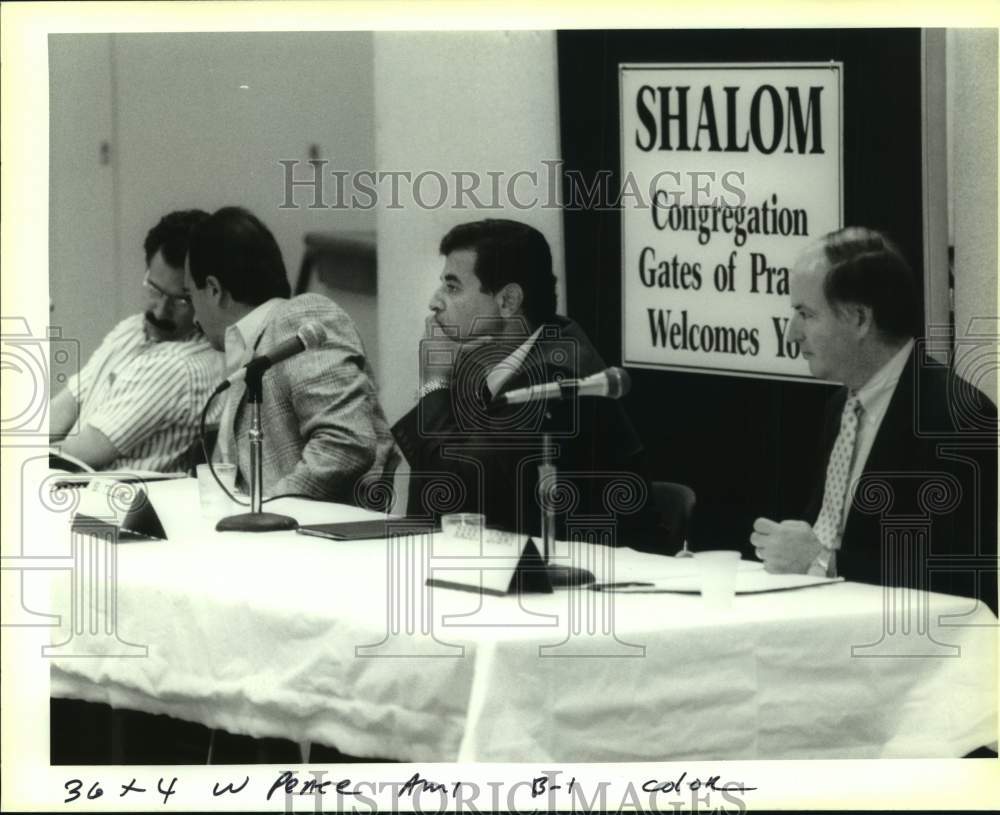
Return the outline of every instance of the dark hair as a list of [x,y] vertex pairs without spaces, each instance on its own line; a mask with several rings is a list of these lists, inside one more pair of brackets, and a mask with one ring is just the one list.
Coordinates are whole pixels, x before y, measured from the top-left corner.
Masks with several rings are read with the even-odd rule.
[[445,256],[457,250],[473,250],[477,253],[474,270],[484,292],[494,294],[511,282],[518,284],[524,293],[523,310],[526,318],[536,326],[551,319],[556,313],[556,279],[553,273],[550,248],[543,234],[527,224],[505,219],[486,219],[456,226],[445,235],[440,244],[440,253]]
[[821,243],[829,267],[824,282],[824,294],[831,304],[855,303],[872,308],[874,323],[886,338],[898,340],[912,337],[919,333],[920,320],[917,311],[916,285],[912,269],[898,248],[888,237],[873,229],[862,227],[847,227],[823,236]]
[[225,207],[215,212],[200,224],[192,233],[188,255],[188,264],[193,282],[199,289],[204,288],[206,279],[210,275],[216,277],[224,289],[237,301],[244,304],[256,306],[274,297],[290,297],[291,291],[279,246],[269,229],[250,212],[240,207]]
[[146,235],[143,245],[147,267],[158,251],[162,252],[164,261],[172,268],[183,270],[188,249],[191,231],[210,216],[204,211],[193,209],[172,212],[163,217]]

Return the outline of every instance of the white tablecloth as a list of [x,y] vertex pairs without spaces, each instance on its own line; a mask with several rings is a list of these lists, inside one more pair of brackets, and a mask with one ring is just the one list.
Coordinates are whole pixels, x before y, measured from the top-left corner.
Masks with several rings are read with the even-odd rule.
[[[92,620],[66,574],[55,586],[54,603],[65,624],[52,642],[65,642],[53,662],[51,694],[188,719],[232,732],[330,744],[349,754],[417,761],[626,761],[684,759],[951,757],[996,741],[996,618],[984,607],[969,613],[972,601],[938,595],[892,594],[912,603],[913,614],[885,612],[882,588],[850,583],[737,597],[731,612],[709,614],[698,595],[660,594],[631,595],[561,590],[549,595],[494,597],[424,586],[431,550],[428,536],[402,546],[384,541],[337,542],[289,533],[218,533],[200,516],[194,480],[153,484],[150,491],[170,540],[115,545],[116,595],[97,616],[99,635],[83,633]],[[592,545],[572,550],[605,580],[647,579],[689,571],[691,562]],[[358,509],[285,499],[269,507],[309,523],[371,517]]]

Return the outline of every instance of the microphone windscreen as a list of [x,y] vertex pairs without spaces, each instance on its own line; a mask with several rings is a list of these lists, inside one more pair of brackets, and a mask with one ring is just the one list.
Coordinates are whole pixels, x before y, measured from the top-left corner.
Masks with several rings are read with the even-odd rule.
[[325,343],[327,336],[325,328],[319,322],[311,322],[304,325],[298,330],[297,335],[306,349],[316,348],[321,346]]

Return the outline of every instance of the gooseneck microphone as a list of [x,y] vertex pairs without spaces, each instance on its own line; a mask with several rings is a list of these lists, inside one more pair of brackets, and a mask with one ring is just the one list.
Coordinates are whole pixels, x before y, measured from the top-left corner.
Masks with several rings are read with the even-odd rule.
[[220,393],[245,378],[248,372],[263,373],[271,367],[305,350],[319,347],[327,340],[327,334],[323,326],[317,322],[305,323],[297,332],[296,335],[282,342],[273,348],[266,354],[256,356],[248,363],[240,368],[221,383],[216,389],[216,394]]
[[547,383],[513,390],[499,396],[490,403],[491,407],[542,401],[554,401],[584,397],[599,397],[619,399],[630,391],[631,381],[628,372],[621,367],[610,367],[604,370],[582,379],[567,379],[560,382]]

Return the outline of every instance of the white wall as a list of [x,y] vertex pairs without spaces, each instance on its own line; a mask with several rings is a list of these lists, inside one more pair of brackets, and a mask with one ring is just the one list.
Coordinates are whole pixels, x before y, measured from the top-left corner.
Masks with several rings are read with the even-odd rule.
[[[948,251],[950,245],[948,220],[950,211],[949,200],[947,139],[948,127],[946,33],[944,29],[926,29],[921,33],[922,61],[923,245],[924,318],[928,336],[948,336],[951,306]],[[940,362],[944,362],[947,354],[934,350],[931,354]]]
[[[555,32],[548,31],[519,32],[376,33],[374,46],[375,84],[376,163],[381,172],[434,170],[440,173],[500,171],[505,179],[518,170],[545,172],[542,161],[560,158]],[[383,197],[377,216],[379,312],[379,338],[382,355],[381,397],[390,421],[400,418],[415,402],[419,344],[429,299],[443,264],[437,250],[440,240],[453,225],[486,217],[518,218],[540,229],[549,240],[561,288],[564,276],[562,210],[533,207],[524,211],[444,208],[423,210],[408,196],[402,209],[391,209]],[[432,202],[439,197],[436,181],[421,189],[424,202]],[[530,181],[514,189],[521,202],[532,197]],[[487,204],[491,197],[480,191],[480,197]]]
[[[56,302],[67,295],[61,273],[80,286],[93,276],[90,243],[108,240],[108,229],[114,229],[115,286],[96,287],[103,297],[100,309],[85,306],[69,329],[79,337],[96,325],[100,337],[118,319],[139,309],[144,303],[141,284],[144,262],[142,242],[149,228],[168,210],[196,207],[210,211],[230,203],[245,206],[261,218],[276,235],[293,285],[303,253],[303,234],[316,230],[372,230],[376,221],[373,209],[311,209],[312,191],[299,188],[296,209],[281,209],[285,192],[282,159],[303,161],[298,176],[311,176],[307,161],[311,144],[332,168],[352,172],[373,167],[374,158],[374,99],[371,32],[272,32],[264,33],[112,34],[106,74],[90,65],[79,35],[66,36],[50,50],[50,64],[59,74],[59,87],[54,89],[52,118],[53,168],[52,224],[80,250],[77,263],[64,260],[71,252],[53,253],[53,289]],[[107,201],[61,197],[61,185],[70,177],[76,190],[96,174],[98,148],[90,128],[77,128],[75,111],[107,98],[111,99],[111,156],[115,177],[113,200],[114,225],[88,233],[87,224],[108,207]],[[363,338],[377,344],[373,301],[364,302],[356,318]],[[329,184],[323,192],[328,205],[335,201]],[[64,232],[66,221],[79,223],[79,228]]]
[[949,152],[951,228],[955,250],[955,302],[957,353],[956,366],[960,373],[997,400],[996,347],[1000,325],[998,321],[997,186],[997,146],[998,42],[996,29],[960,29],[948,31]]
[[[83,361],[96,348],[119,313],[119,277],[116,261],[115,165],[110,151],[102,155],[102,146],[111,147],[114,141],[111,69],[111,34],[54,35],[49,38],[50,129],[49,148],[49,240],[50,324],[61,331],[63,337],[79,342]],[[52,381],[53,393],[61,390],[63,382]],[[59,366],[51,366],[53,377]]]

